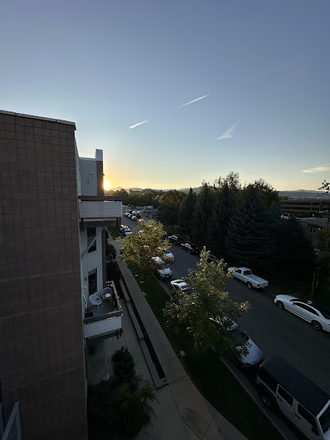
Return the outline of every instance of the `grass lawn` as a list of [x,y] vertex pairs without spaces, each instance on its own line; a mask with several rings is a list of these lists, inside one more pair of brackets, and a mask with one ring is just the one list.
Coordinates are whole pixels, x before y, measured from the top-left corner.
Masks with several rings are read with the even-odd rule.
[[170,299],[167,293],[152,274],[147,274],[145,281],[139,273],[137,279],[146,295],[148,302],[177,354],[183,349],[186,355],[184,357],[178,356],[182,363],[187,373],[194,383],[209,402],[228,420],[241,432],[249,439],[260,440],[279,440],[283,438],[263,414],[259,408],[244,390],[214,351],[206,352],[196,352],[189,335],[185,334],[176,335],[165,324],[165,319],[163,313],[164,306]]
[[109,226],[107,227],[108,231],[113,239],[116,239],[117,237],[121,237],[120,233],[119,232],[116,227],[112,226]]

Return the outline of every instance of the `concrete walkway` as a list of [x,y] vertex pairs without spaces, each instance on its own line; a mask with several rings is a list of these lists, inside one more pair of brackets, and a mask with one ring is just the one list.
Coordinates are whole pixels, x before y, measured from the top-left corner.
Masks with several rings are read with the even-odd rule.
[[[111,355],[119,348],[126,346],[134,358],[136,373],[140,375],[154,385],[157,399],[152,405],[155,412],[151,424],[142,429],[135,440],[248,440],[220,414],[201,394],[189,378],[152,311],[132,273],[121,259],[117,258],[130,298],[126,305],[122,304],[124,308],[123,327],[123,334],[119,339],[111,338],[106,340],[107,374],[112,375]],[[146,331],[166,377],[166,381],[155,378],[155,369],[146,348],[145,341],[140,331],[136,331],[136,318],[131,319],[132,308],[130,302],[134,302],[136,308],[141,318]],[[91,382],[96,383],[103,379],[105,374],[104,351],[100,349],[94,356],[90,356],[89,369],[92,373]],[[117,249],[117,255],[119,255],[118,243],[112,242]]]

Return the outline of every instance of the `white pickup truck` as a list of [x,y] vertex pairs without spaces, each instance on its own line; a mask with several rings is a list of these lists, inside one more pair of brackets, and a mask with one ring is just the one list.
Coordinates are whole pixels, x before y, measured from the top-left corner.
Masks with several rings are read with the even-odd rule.
[[249,289],[253,288],[252,287],[260,289],[261,288],[263,289],[268,286],[269,282],[253,274],[252,273],[251,269],[244,267],[236,268],[238,267],[231,267],[227,269],[229,274],[230,271],[235,279],[236,278],[242,281],[246,284]]

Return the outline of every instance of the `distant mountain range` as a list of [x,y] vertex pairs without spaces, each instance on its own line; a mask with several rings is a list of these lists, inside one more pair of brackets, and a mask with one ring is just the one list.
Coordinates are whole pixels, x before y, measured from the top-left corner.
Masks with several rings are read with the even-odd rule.
[[[290,198],[328,198],[329,196],[325,194],[321,191],[309,190],[300,189],[298,190],[294,190],[278,191],[280,196],[286,196]],[[129,188],[115,187],[117,188],[112,188],[111,191],[119,191],[123,189],[127,191],[132,190],[136,191],[140,190],[144,190],[141,188]],[[188,193],[190,188],[181,188],[177,190],[186,193]],[[201,187],[195,187],[193,188],[192,188],[195,193],[199,192]],[[165,189],[162,191],[167,191],[170,189]]]

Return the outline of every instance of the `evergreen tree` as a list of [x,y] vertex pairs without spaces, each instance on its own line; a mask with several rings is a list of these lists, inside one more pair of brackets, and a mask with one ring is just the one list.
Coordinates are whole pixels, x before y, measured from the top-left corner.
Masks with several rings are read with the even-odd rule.
[[280,233],[280,239],[278,243],[279,263],[280,268],[283,269],[301,273],[308,272],[313,269],[315,262],[315,255],[311,244],[304,232],[302,227],[296,218],[290,217],[289,219],[283,221]]
[[190,240],[192,240],[192,226],[197,200],[197,195],[194,193],[192,188],[190,188],[189,192],[183,200],[180,205],[178,216],[178,222],[181,232],[186,235],[190,236]]
[[233,193],[226,182],[219,191],[218,189],[215,205],[208,223],[207,234],[207,243],[209,247],[219,258],[227,258],[226,247],[226,238],[228,231],[230,221],[234,214],[235,208],[235,201]]
[[245,191],[245,196],[239,204],[229,223],[228,234],[226,238],[226,249],[228,254],[240,265],[253,266],[255,265],[260,266],[268,263],[271,257],[271,251],[269,247],[269,228],[267,218],[267,212],[255,188],[252,186]]
[[209,186],[207,183],[203,183],[200,191],[197,197],[197,202],[193,220],[192,225],[192,229],[193,235],[197,242],[203,244],[205,243],[207,236],[207,228],[208,222],[211,216],[214,204],[215,198],[216,193],[214,188]]
[[180,205],[185,196],[183,192],[175,190],[171,190],[166,192],[159,198],[159,204],[158,217],[161,222],[166,225],[174,226],[178,224],[178,213]]

